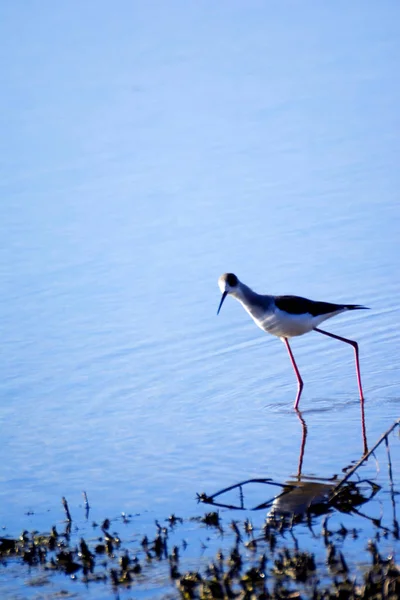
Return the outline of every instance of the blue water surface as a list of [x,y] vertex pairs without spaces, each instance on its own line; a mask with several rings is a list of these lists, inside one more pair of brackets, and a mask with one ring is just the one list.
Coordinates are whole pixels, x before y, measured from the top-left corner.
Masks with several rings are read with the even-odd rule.
[[[96,513],[107,517],[127,510],[149,523],[172,512],[186,516],[197,510],[196,493],[215,490],[249,477],[274,477],[283,481],[297,472],[303,426],[292,408],[296,390],[295,377],[282,342],[258,330],[239,304],[228,298],[218,318],[218,275],[229,270],[259,292],[297,294],[319,300],[367,304],[372,310],[343,315],[325,325],[328,330],[359,341],[365,397],[366,429],[370,445],[399,415],[399,207],[400,5],[396,2],[196,2],[52,2],[44,0],[30,3],[7,2],[0,6],[2,92],[0,98],[1,359],[0,364],[0,523],[11,536],[30,524],[29,510],[36,514],[35,526],[62,514],[61,497],[67,496],[72,512],[80,509],[84,489]],[[309,431],[302,473],[328,478],[363,454],[360,409],[351,347],[312,332],[291,344],[306,384],[300,406]]]

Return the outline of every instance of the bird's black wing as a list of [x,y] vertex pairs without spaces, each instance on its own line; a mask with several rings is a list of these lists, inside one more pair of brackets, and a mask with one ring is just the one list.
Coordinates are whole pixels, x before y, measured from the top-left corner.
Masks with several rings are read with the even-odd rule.
[[346,308],[350,308],[351,305],[344,305],[310,300],[302,297],[286,295],[284,296],[279,296],[275,297],[275,304],[277,308],[290,314],[297,315],[309,313],[313,316],[317,316],[331,313],[342,310]]

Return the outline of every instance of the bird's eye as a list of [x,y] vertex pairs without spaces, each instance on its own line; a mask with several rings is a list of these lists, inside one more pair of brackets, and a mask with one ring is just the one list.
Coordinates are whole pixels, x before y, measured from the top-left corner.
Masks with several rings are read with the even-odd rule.
[[235,274],[229,273],[227,276],[227,281],[229,285],[229,286],[234,287],[237,285],[238,280]]

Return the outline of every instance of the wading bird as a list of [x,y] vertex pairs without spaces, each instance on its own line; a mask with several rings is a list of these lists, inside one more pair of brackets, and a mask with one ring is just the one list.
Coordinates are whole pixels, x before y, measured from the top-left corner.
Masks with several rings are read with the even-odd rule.
[[262,295],[255,292],[239,280],[237,276],[232,273],[226,273],[220,276],[218,283],[222,296],[217,313],[218,314],[227,295],[231,295],[238,300],[260,328],[264,331],[280,338],[286,346],[298,383],[298,389],[294,407],[297,411],[304,384],[296,363],[288,339],[313,331],[316,331],[330,337],[349,344],[354,348],[357,379],[361,403],[364,401],[359,364],[358,343],[323,330],[318,327],[322,322],[343,312],[350,310],[366,309],[367,307],[361,305],[345,304],[337,304],[310,300],[302,297],[289,295],[280,296]]

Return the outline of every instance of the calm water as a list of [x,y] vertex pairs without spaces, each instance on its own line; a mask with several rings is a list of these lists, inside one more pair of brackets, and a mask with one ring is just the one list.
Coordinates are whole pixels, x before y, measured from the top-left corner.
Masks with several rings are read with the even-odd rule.
[[[27,525],[26,511],[34,511],[48,525],[47,511],[60,515],[60,496],[67,496],[72,512],[82,504],[82,489],[100,515],[130,511],[151,522],[172,512],[189,514],[196,508],[196,492],[209,492],[249,477],[276,477],[283,481],[296,472],[303,427],[292,409],[296,388],[295,379],[282,342],[259,331],[239,305],[228,298],[218,319],[218,275],[231,270],[258,292],[293,293],[321,300],[367,304],[372,311],[342,315],[325,328],[360,341],[368,440],[371,444],[399,415],[399,204],[400,8],[397,2],[336,4],[239,2],[202,3],[168,2],[71,2],[64,4],[45,1],[33,3],[3,3],[0,9],[2,91],[0,109],[1,352],[0,368],[1,406],[0,522],[12,534]],[[351,347],[312,333],[292,345],[306,384],[300,406],[309,431],[303,466],[304,474],[329,477],[363,453],[360,413]]]

